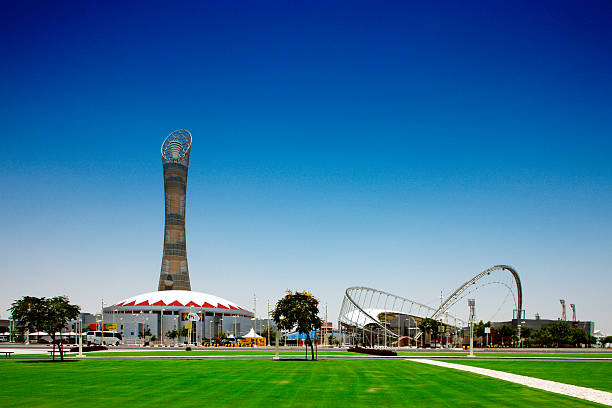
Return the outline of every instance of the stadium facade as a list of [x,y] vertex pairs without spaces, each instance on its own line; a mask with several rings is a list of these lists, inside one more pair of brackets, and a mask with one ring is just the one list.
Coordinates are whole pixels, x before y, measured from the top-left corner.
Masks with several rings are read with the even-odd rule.
[[[439,322],[437,336],[442,344],[456,347],[469,344],[469,321],[458,318],[450,314],[451,307],[468,296],[474,296],[479,289],[495,284],[507,288],[512,296],[513,302],[512,319],[507,321],[495,321],[490,323],[493,328],[509,325],[518,329],[522,328],[539,329],[560,320],[539,319],[526,319],[523,307],[523,290],[519,275],[515,269],[508,265],[495,265],[481,272],[460,286],[445,300],[437,307],[426,305],[376,289],[365,287],[351,287],[346,289],[338,320],[338,326],[342,334],[342,342],[350,344],[360,344],[368,346],[402,346],[430,344],[431,340],[430,334],[422,332],[418,324],[428,317]],[[590,335],[594,334],[594,321],[576,321],[574,316],[573,321],[566,321],[571,326],[583,329]]]
[[181,340],[191,343],[198,343],[208,339],[218,337],[222,330],[231,336],[239,337],[249,331],[253,326],[254,313],[229,300],[211,294],[192,291],[187,260],[185,220],[186,189],[192,137],[189,131],[182,129],[173,132],[164,140],[161,150],[164,177],[165,213],[164,239],[162,261],[157,291],[137,295],[103,308],[103,322],[105,326],[122,334],[125,342],[139,342],[154,336],[165,343],[169,340],[166,335],[167,331],[177,330],[191,325],[190,338]]

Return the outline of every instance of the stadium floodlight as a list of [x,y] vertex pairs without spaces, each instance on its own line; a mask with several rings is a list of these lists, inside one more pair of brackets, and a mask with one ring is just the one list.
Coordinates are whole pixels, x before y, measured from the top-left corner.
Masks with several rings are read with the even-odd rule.
[[470,309],[469,319],[470,331],[470,351],[468,357],[474,357],[473,348],[474,321],[475,315],[475,299],[468,299],[468,305]]

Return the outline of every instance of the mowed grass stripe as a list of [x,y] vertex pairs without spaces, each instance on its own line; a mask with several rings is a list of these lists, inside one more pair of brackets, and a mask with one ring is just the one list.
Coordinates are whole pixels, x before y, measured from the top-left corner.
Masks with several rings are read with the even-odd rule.
[[468,361],[444,360],[456,364],[461,364],[490,369],[501,371],[569,384],[596,389],[604,391],[612,392],[612,362],[602,361],[566,362],[550,361]]
[[324,360],[315,362],[258,360],[104,360],[58,363],[6,362],[0,366],[0,407],[14,407],[92,406],[102,405],[140,407],[165,406],[180,407],[213,404],[247,407],[272,406],[318,407],[359,406],[449,406],[453,407],[482,406],[596,406],[582,401],[468,373],[399,360]]

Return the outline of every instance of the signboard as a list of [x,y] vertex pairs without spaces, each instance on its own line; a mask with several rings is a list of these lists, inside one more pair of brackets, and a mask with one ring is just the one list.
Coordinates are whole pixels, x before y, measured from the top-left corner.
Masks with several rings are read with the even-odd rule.
[[191,321],[186,321],[185,325],[183,326],[187,329],[191,329],[192,327],[193,322]]
[[202,320],[202,313],[195,313],[192,312],[188,313],[181,313],[181,320],[184,321],[198,321]]
[[485,327],[484,330],[485,334],[490,334],[491,332],[491,328],[489,327]]

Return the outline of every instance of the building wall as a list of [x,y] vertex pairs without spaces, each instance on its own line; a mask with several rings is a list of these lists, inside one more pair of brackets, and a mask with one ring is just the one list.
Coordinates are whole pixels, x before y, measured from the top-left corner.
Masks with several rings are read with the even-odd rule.
[[[185,326],[185,321],[181,320],[181,314],[190,312],[190,310],[182,310],[184,311],[164,312],[162,325],[161,313],[111,313],[105,312],[104,317],[104,323],[117,323],[117,331],[122,333],[125,342],[137,342],[142,340],[137,336],[148,328],[155,337],[160,340],[163,326],[164,342],[171,342],[166,337],[166,332],[179,329]],[[217,337],[222,329],[229,335],[235,335],[235,337],[239,337],[247,333],[253,326],[253,321],[250,317],[236,316],[222,316],[218,314],[213,315],[205,315],[204,321],[199,321],[195,322],[194,337],[196,342],[201,342],[203,338],[210,338],[212,331],[212,338]]]

